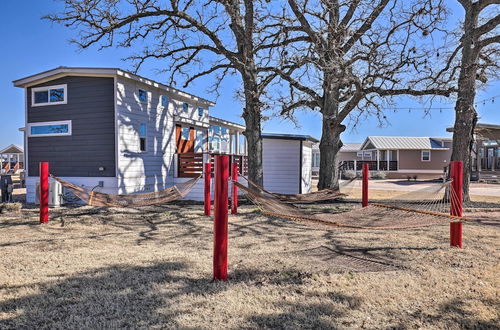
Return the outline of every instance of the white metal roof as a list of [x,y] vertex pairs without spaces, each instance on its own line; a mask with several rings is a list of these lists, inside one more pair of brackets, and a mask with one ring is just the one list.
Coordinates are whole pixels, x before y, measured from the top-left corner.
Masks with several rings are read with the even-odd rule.
[[362,145],[362,143],[344,143],[340,151],[343,152],[355,152],[359,151]]
[[[11,149],[11,148],[17,150],[13,153],[23,153],[23,151],[22,147],[18,146],[14,144],[12,144],[8,146],[1,150],[0,149],[0,154],[5,153],[7,153],[8,150]],[[11,151],[10,153],[12,153]]]
[[14,86],[23,88],[27,87],[66,76],[120,76],[147,84],[167,91],[178,95],[207,105],[208,106],[215,106],[214,102],[205,99],[161,83],[118,68],[106,68],[84,67],[69,67],[61,66],[56,68],[18,79],[13,82]]
[[449,148],[445,147],[440,143],[443,141],[451,141],[451,138],[444,138],[422,137],[409,137],[387,136],[369,136],[362,145],[361,149],[366,149],[371,144],[375,149],[396,150],[425,150],[429,149],[438,150],[448,150]]

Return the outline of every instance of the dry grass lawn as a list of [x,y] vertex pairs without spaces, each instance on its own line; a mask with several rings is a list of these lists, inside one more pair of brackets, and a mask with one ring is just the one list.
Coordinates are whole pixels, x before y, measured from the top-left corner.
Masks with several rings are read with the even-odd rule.
[[0,328],[50,329],[103,328],[357,328],[498,328],[500,324],[499,277],[500,214],[488,213],[488,222],[464,224],[464,249],[449,248],[449,225],[404,230],[343,230],[312,227],[288,220],[263,216],[252,206],[241,207],[239,216],[230,216],[229,261],[229,282],[211,282],[212,266],[212,220],[202,215],[202,206],[178,206],[135,209],[97,208],[86,207],[51,210],[51,223],[38,226],[36,209],[0,215]]

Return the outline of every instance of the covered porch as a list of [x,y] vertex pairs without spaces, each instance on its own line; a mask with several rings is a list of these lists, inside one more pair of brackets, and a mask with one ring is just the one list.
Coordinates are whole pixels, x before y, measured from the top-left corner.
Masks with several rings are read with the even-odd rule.
[[19,147],[15,145],[11,145],[0,151],[0,174],[15,174],[20,170],[24,170],[24,155],[23,150]]
[[473,146],[471,168],[471,178],[476,180],[483,179],[487,180],[492,179],[500,179],[500,125],[478,123],[474,132],[475,134],[475,142]]
[[387,150],[371,149],[368,149],[357,152],[357,157],[362,159],[360,160],[351,160],[340,162],[341,169],[346,170],[352,170],[361,171],[364,164],[368,164],[370,171],[398,171],[399,150]]

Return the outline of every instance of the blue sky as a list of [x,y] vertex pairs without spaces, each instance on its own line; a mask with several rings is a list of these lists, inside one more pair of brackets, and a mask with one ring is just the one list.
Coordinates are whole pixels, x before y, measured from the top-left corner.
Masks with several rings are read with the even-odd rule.
[[[17,130],[24,125],[24,109],[23,90],[12,86],[12,80],[60,66],[120,67],[124,69],[131,69],[131,63],[122,61],[133,50],[111,49],[100,51],[95,47],[88,50],[80,51],[73,45],[69,44],[68,39],[75,37],[76,32],[40,19],[43,15],[58,11],[61,3],[47,0],[39,1],[0,1],[0,42],[2,49],[0,55],[0,148],[12,143],[22,145],[22,134]],[[453,125],[454,117],[453,110],[443,108],[442,112],[434,110],[427,116],[420,110],[411,110],[387,111],[387,124],[381,128],[374,117],[365,118],[354,130],[350,128],[343,134],[343,142],[362,142],[367,135],[445,136],[449,135],[444,129]],[[321,116],[311,111],[301,113],[298,117],[301,127],[297,128],[291,123],[285,120],[276,118],[264,123],[264,131],[269,132],[308,134],[318,138],[321,134]],[[221,94],[215,108],[211,109],[211,114],[229,120],[243,123],[241,116],[241,105],[235,98],[234,88],[240,84],[238,78],[230,78],[222,84]],[[489,101],[486,105],[479,104],[478,109],[482,122],[500,123],[500,96],[493,103]],[[158,81],[167,82],[167,77],[156,74],[156,70],[167,62],[146,63],[139,74]],[[212,82],[207,78],[190,87],[187,91],[209,99],[215,98],[205,91]],[[500,95],[500,82],[496,81],[478,93],[478,100]],[[400,98],[397,107],[416,107],[421,106],[408,98]],[[434,104],[434,107],[452,108],[453,104]]]

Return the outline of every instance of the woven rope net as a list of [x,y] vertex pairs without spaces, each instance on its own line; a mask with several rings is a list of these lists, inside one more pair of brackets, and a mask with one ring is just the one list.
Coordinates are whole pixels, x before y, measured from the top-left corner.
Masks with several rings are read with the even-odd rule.
[[62,179],[51,175],[51,177],[58,181],[66,188],[70,189],[73,193],[76,196],[88,205],[93,206],[124,207],[133,207],[153,205],[163,204],[169,202],[180,199],[186,196],[201,177],[194,178],[187,181],[157,192],[132,194],[109,194],[93,191],[71,183]]
[[339,198],[346,196],[346,195],[337,190],[327,189],[320,190],[315,192],[300,194],[282,194],[269,191],[260,186],[249,179],[244,177],[244,178],[253,188],[255,190],[261,193],[264,193],[275,197],[282,201],[289,203],[312,203],[322,201],[331,200]]
[[[364,208],[359,207],[343,213],[327,213],[300,208],[292,204],[286,203],[273,196],[266,195],[261,191],[250,188],[238,183],[234,183],[246,193],[247,197],[265,214],[273,216],[288,218],[297,221],[329,226],[358,229],[398,229],[429,226],[448,223],[453,217],[444,212],[449,209],[449,198],[456,198],[449,183],[434,184],[430,190],[435,192],[430,195],[428,186],[424,191],[413,192],[416,199],[401,200],[404,196],[398,196],[398,200],[389,201],[382,203],[373,203],[369,206]],[[425,195],[427,199],[417,200]],[[447,199],[446,194],[452,196]]]

